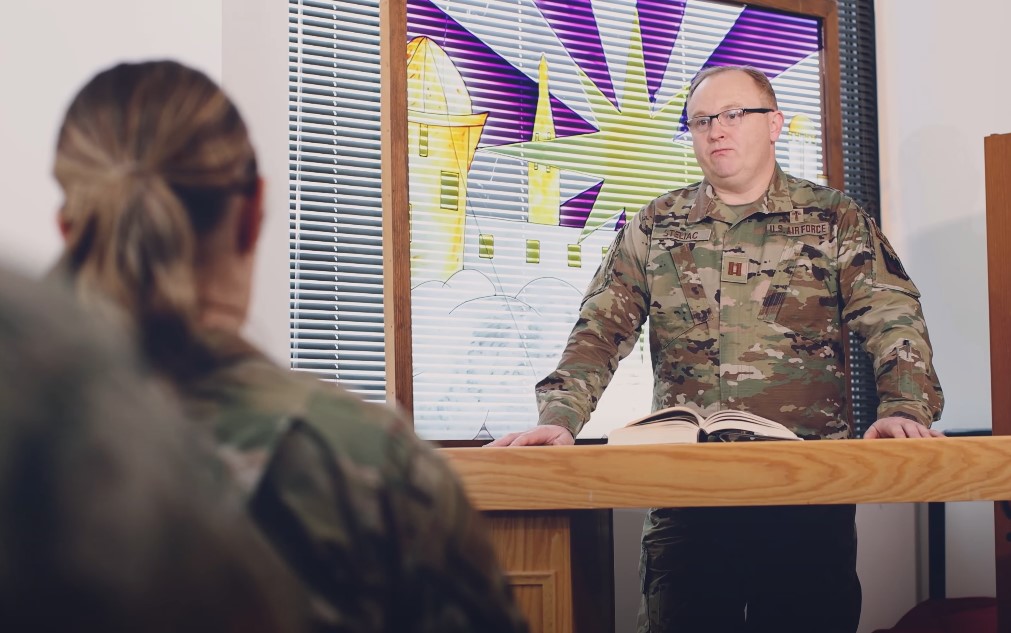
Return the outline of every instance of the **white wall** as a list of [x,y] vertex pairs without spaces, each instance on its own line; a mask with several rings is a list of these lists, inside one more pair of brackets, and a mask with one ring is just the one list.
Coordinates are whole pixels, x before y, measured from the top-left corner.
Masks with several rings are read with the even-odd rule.
[[97,0],[68,2],[5,2],[0,5],[0,84],[4,93],[0,99],[0,189],[3,193],[0,216],[0,261],[11,262],[30,274],[42,274],[59,254],[60,241],[55,218],[61,195],[51,175],[56,133],[67,104],[80,87],[99,70],[119,62],[155,58],[173,58],[196,67],[219,80],[221,75],[222,17],[221,0]]
[[289,366],[288,153],[288,62],[287,2],[280,0],[221,0],[223,4],[222,83],[241,111],[250,129],[257,154],[261,174],[266,181],[265,222],[259,245],[255,283],[246,333],[250,339],[281,365]]
[[[921,292],[935,352],[935,362],[947,399],[941,429],[989,428],[991,423],[986,252],[983,138],[990,134],[1011,132],[1008,104],[1011,100],[1011,83],[1000,69],[1011,55],[1011,42],[1004,29],[1011,20],[1011,4],[1004,0],[976,0],[961,10],[936,0],[880,0],[876,1],[879,118],[883,226]],[[989,503],[948,504],[947,539],[948,596],[995,595],[992,507]]]
[[915,506],[911,504],[870,504],[857,506],[858,557],[857,570],[863,593],[862,611],[858,633],[864,633],[892,627],[898,619],[922,598],[918,593],[918,575],[921,570],[917,555],[918,532]]
[[248,328],[250,338],[281,363],[288,363],[287,160],[287,4],[278,0],[92,0],[85,3],[68,1],[60,2],[7,2],[0,6],[0,84],[4,90],[0,103],[0,190],[3,194],[0,216],[0,260],[35,276],[46,272],[58,255],[61,243],[54,219],[61,195],[51,173],[56,134],[67,104],[80,87],[97,71],[123,61],[172,58],[200,69],[226,86],[251,128],[267,187],[267,213]]

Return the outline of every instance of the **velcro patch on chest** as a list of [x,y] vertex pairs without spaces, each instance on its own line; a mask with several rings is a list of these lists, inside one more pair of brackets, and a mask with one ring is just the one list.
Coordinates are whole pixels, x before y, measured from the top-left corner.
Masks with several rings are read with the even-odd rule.
[[681,242],[702,242],[711,240],[712,228],[672,228],[665,231],[663,236]]
[[721,280],[725,282],[738,283],[747,283],[749,275],[749,257],[741,255],[730,255],[724,254],[723,259],[721,276]]
[[828,237],[830,226],[828,222],[817,222],[815,223],[802,223],[798,224],[778,223],[772,223],[766,226],[768,234],[783,234],[789,236],[797,237],[810,235],[815,236]]

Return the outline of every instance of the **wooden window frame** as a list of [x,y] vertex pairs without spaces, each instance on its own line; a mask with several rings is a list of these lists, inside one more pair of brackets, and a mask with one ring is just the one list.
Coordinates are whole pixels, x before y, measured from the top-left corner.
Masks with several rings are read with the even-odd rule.
[[[387,402],[395,402],[407,412],[413,412],[413,362],[411,308],[410,239],[410,216],[408,194],[407,71],[407,0],[380,0],[381,72],[381,146],[383,222],[384,308],[386,345]],[[843,164],[838,12],[835,0],[754,0],[746,5],[814,17],[822,20],[822,47],[819,52],[822,77],[822,117],[823,159],[829,187],[843,190]]]

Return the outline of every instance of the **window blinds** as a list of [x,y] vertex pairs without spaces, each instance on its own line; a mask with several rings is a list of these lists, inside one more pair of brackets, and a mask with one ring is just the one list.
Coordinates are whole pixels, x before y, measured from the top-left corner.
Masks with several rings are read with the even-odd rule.
[[[844,178],[846,193],[852,197],[873,217],[880,222],[880,185],[879,181],[874,10],[873,0],[838,0],[839,19]],[[863,351],[862,343],[851,333],[850,353],[851,400],[855,430],[860,436],[875,421],[878,399],[871,357]]]
[[379,0],[354,0],[333,2],[293,1],[289,2],[289,107],[290,347],[292,368],[312,372],[325,380],[334,380],[372,400],[385,400],[383,324],[380,155]]

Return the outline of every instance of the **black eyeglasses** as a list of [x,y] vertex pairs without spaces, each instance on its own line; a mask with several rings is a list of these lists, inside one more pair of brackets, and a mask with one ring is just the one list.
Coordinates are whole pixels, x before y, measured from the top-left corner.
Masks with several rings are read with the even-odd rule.
[[698,133],[707,131],[712,124],[713,119],[718,119],[721,124],[725,127],[735,127],[739,125],[746,114],[755,113],[766,113],[775,112],[775,110],[770,108],[736,108],[727,110],[714,115],[697,116],[688,120],[687,125],[688,129],[693,133]]

